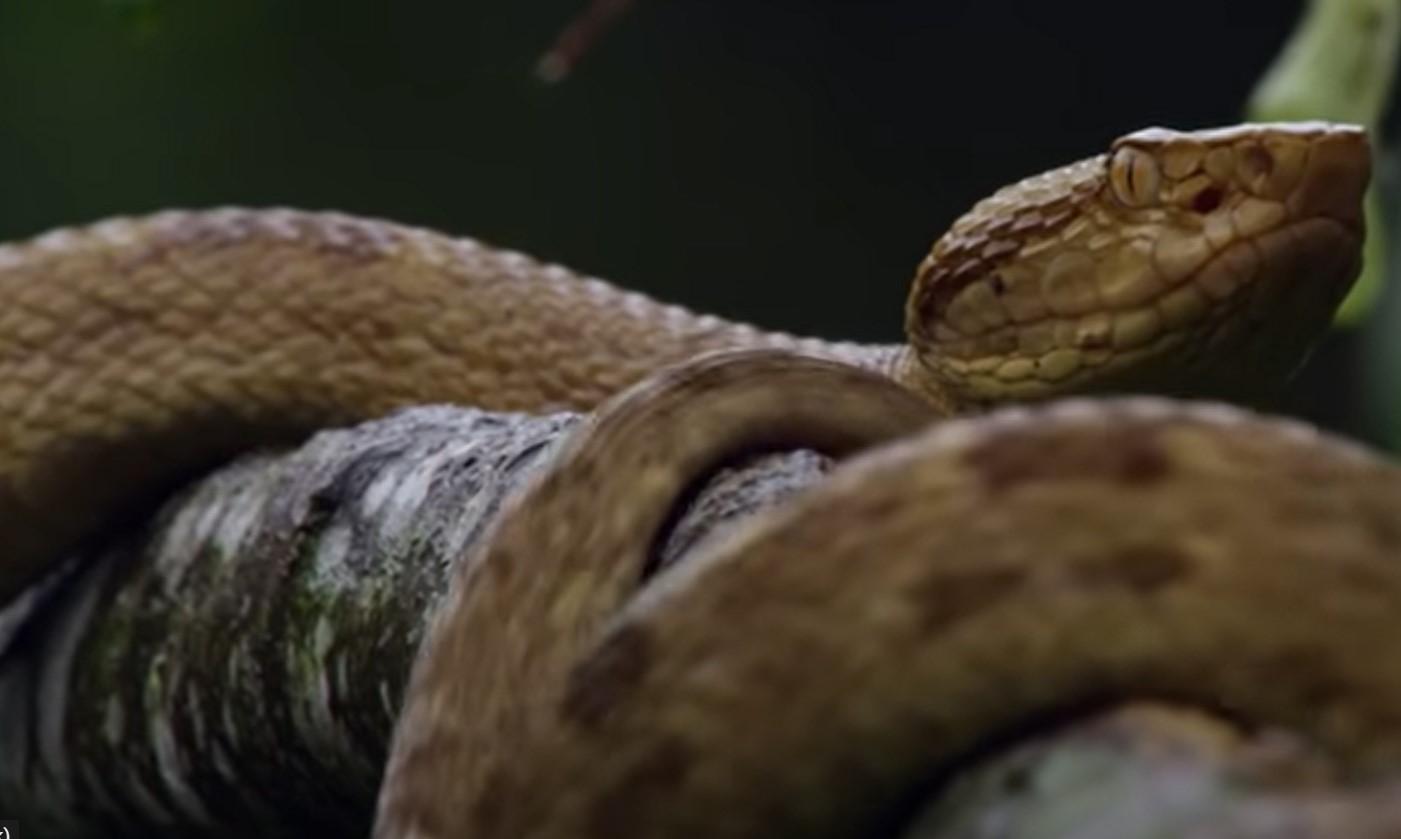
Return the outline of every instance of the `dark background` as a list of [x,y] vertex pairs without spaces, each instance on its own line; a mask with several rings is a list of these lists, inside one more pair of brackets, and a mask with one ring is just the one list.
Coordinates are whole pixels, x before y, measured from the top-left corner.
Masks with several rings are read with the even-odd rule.
[[[395,3],[384,0],[146,0],[0,0],[0,240],[113,214],[223,204],[333,208],[437,227],[523,250],[692,307],[797,332],[866,340],[898,340],[906,285],[931,240],[971,203],[1007,181],[1102,150],[1114,136],[1152,123],[1187,128],[1239,121],[1248,93],[1291,29],[1302,5],[1298,0],[1174,0],[1168,3],[903,0],[642,0],[567,82],[553,87],[535,81],[532,63],[584,1]],[[1359,355],[1350,336],[1333,337],[1282,407],[1374,439],[1359,393]]]

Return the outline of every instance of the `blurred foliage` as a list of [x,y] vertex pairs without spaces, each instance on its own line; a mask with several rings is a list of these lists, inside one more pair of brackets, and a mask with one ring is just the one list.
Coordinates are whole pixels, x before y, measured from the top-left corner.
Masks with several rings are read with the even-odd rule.
[[[1401,42],[1401,0],[1311,0],[1293,35],[1253,93],[1247,107],[1247,118],[1255,121],[1322,120],[1357,123],[1369,127],[1376,148],[1383,148],[1382,122],[1391,103]],[[1381,202],[1375,186],[1367,197],[1368,236],[1365,249],[1363,273],[1339,312],[1339,324],[1356,325],[1376,304],[1387,270],[1387,246]]]
[[134,36],[146,38],[154,37],[158,32],[163,12],[163,0],[101,0],[103,6],[120,20]]
[[1401,239],[1401,180],[1398,176],[1398,145],[1388,140],[1388,117],[1394,109],[1398,55],[1401,51],[1401,0],[1310,0],[1293,34],[1252,95],[1246,114],[1253,119],[1327,119],[1360,123],[1369,126],[1375,153],[1374,179],[1367,206],[1368,235],[1363,273],[1339,314],[1341,325],[1366,327],[1357,359],[1360,400],[1356,427],[1366,429],[1361,433],[1396,450],[1401,447],[1401,346],[1396,325],[1401,322],[1401,270],[1393,256]]

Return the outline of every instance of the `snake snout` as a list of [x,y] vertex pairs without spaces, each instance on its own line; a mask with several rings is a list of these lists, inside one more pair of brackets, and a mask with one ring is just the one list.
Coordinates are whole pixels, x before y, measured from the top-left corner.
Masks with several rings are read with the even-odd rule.
[[1281,385],[1304,360],[1356,278],[1361,266],[1364,200],[1371,173],[1371,155],[1366,131],[1356,126],[1321,123],[1246,125],[1231,147],[1237,165],[1236,182],[1242,194],[1231,211],[1231,228],[1236,237],[1197,277],[1196,282],[1208,281],[1213,273],[1233,272],[1243,293],[1226,297],[1218,304],[1201,362],[1208,392],[1228,396],[1266,392]]
[[1358,126],[1330,126],[1309,138],[1307,159],[1299,185],[1287,199],[1290,216],[1296,219],[1326,217],[1355,228],[1361,228],[1363,215],[1363,197],[1370,181],[1371,169],[1370,145],[1365,131]]
[[1324,123],[1276,123],[1184,132],[1155,127],[1123,136],[1105,154],[1014,184],[980,203],[942,237],[920,269],[907,308],[907,325],[919,375],[973,404],[1064,395],[1077,392],[1134,391],[1251,398],[1280,386],[1322,332],[1359,270],[1363,199],[1371,168],[1367,134],[1359,127]]

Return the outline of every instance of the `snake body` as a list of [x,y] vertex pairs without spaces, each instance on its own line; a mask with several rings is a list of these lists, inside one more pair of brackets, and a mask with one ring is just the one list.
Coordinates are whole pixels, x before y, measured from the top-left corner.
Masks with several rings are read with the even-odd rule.
[[[452,778],[468,756],[487,772],[511,742],[460,735],[442,713],[479,714],[524,738],[558,739],[512,688],[529,688],[527,673],[556,686],[570,656],[585,650],[637,571],[637,552],[611,553],[674,496],[681,478],[737,449],[787,442],[845,449],[908,431],[920,422],[1011,401],[1109,389],[1232,395],[1269,391],[1299,363],[1357,272],[1370,159],[1365,134],[1351,126],[1280,123],[1185,133],[1152,128],[1117,139],[1106,153],[1012,185],[977,205],[938,240],[917,271],[906,305],[906,345],[872,346],[799,338],[688,312],[510,252],[386,222],[289,210],[172,212],[57,231],[0,250],[0,599],[12,596],[85,539],[144,509],[179,482],[250,447],[287,443],[327,425],[352,423],[410,404],[451,401],[500,410],[589,409],[621,393],[577,444],[575,465],[534,489],[596,502],[590,482],[625,463],[628,475],[610,512],[580,510],[536,520],[517,547],[538,563],[574,541],[603,551],[535,597],[489,582],[458,580],[474,606],[448,608],[417,667],[406,710],[401,730],[384,792],[381,836],[461,835],[467,819],[412,792],[431,777]],[[647,379],[662,368],[719,350],[759,351],[738,385],[703,362],[678,379]],[[461,664],[453,633],[482,631],[482,615],[502,617],[486,663]],[[656,439],[641,462],[624,458],[626,418],[635,415]],[[480,835],[565,837],[590,834],[505,820]],[[481,666],[500,679],[458,681],[481,692],[474,699],[445,687],[454,672]],[[793,351],[819,360],[775,363],[767,350]],[[529,493],[513,510],[551,509]],[[449,774],[427,771],[451,753]],[[500,559],[464,567],[509,567]]]
[[1147,400],[1086,402],[951,421],[848,463],[823,484],[634,592],[658,529],[697,469],[742,446],[771,442],[778,427],[809,432],[777,438],[842,451],[900,434],[928,416],[888,382],[822,361],[750,353],[708,358],[645,382],[603,407],[465,564],[422,649],[401,713],[379,805],[376,837],[857,837],[897,835],[906,807],[977,748],[1049,720],[1144,697],[1206,708],[1252,725],[1287,727],[1306,734],[1357,773],[1401,769],[1401,668],[1392,649],[1401,624],[1401,473],[1358,449],[1321,439],[1308,428],[1223,408]]
[[414,403],[455,402],[499,410],[587,409],[660,367],[716,349],[782,348],[840,360],[889,375],[948,415],[1008,399],[1114,389],[1240,396],[1276,385],[1316,337],[1357,271],[1361,237],[1360,197],[1370,175],[1367,137],[1355,127],[1307,123],[1251,126],[1187,133],[1150,129],[1118,139],[1107,153],[1009,186],[977,205],[938,240],[917,272],[906,306],[907,345],[871,346],[801,339],[690,313],[517,254],[384,222],[293,211],[172,212],[54,232],[0,250],[0,522],[25,522],[0,528],[0,598],[11,596],[80,539],[141,510],[177,483],[252,446],[286,443],[328,425],[348,424]]

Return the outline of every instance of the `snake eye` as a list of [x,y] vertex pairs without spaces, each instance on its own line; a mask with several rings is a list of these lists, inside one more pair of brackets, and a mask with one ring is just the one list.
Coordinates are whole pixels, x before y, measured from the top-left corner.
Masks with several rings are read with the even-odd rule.
[[1134,147],[1124,147],[1114,153],[1110,163],[1110,181],[1115,196],[1119,202],[1129,207],[1145,207],[1157,201],[1160,182],[1158,163],[1150,154]]

